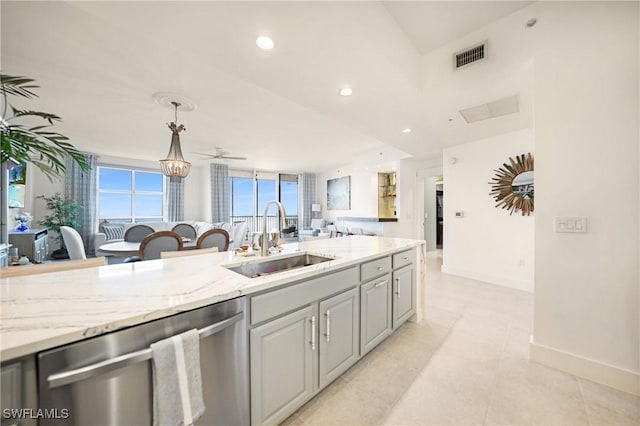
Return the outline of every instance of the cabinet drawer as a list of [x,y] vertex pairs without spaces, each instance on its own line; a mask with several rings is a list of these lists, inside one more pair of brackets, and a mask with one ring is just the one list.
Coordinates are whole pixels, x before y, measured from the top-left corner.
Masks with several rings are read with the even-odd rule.
[[361,264],[360,269],[360,280],[363,282],[368,280],[388,273],[391,269],[391,258],[387,256],[388,257],[381,258],[364,263]]
[[255,325],[268,319],[285,313],[297,308],[345,290],[354,287],[358,284],[358,270],[356,266],[348,269],[305,281],[260,295],[251,298],[250,303],[251,321],[251,325]]
[[407,265],[413,262],[414,256],[413,250],[409,250],[394,254],[392,257],[392,264],[394,269],[396,269]]

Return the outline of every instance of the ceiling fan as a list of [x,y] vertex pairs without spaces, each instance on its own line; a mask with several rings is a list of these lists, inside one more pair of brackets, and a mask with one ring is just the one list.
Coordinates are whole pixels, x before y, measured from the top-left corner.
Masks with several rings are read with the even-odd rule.
[[239,160],[245,160],[248,158],[244,157],[232,156],[226,155],[230,153],[222,150],[224,149],[217,147],[216,150],[215,154],[210,154],[195,152],[193,153],[196,154],[200,155],[213,159],[218,159]]

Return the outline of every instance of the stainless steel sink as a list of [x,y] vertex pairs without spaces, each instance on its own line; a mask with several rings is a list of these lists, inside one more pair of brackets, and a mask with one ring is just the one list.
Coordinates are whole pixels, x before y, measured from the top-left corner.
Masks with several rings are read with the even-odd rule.
[[291,270],[324,262],[334,260],[333,258],[309,254],[307,253],[302,253],[297,255],[242,264],[238,266],[228,266],[225,268],[248,277],[253,278]]

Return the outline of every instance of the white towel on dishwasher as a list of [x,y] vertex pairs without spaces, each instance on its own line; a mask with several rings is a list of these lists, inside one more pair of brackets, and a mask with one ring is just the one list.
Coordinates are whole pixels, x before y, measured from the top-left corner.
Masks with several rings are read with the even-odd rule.
[[191,425],[204,413],[205,407],[203,398],[198,331],[193,329],[181,334],[162,340],[151,345],[153,370],[153,426]]

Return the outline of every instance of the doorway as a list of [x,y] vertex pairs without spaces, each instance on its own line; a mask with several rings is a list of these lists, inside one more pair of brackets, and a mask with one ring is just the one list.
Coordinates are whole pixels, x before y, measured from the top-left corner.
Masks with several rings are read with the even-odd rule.
[[443,247],[444,215],[443,217],[444,198],[443,183],[436,184],[436,249],[442,249]]

